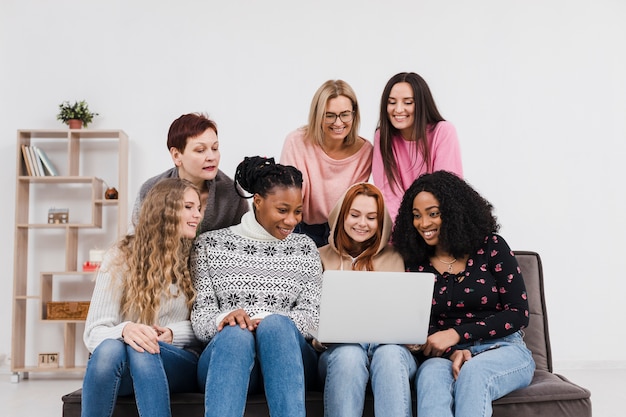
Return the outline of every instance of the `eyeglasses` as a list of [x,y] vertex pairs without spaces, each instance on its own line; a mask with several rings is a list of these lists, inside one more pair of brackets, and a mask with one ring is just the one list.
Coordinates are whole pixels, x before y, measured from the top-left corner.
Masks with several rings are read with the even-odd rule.
[[352,121],[353,119],[354,111],[346,111],[339,114],[326,112],[324,116],[324,122],[327,124],[332,124],[336,122],[337,118],[338,118],[344,123],[348,123]]

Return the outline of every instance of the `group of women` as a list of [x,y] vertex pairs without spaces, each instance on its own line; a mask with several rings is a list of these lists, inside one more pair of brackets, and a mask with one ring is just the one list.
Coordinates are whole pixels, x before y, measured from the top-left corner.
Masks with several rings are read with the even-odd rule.
[[[271,416],[305,416],[305,390],[323,385],[325,416],[362,416],[366,391],[372,389],[376,416],[412,416],[412,388],[417,390],[418,416],[490,416],[491,401],[530,383],[534,370],[533,359],[520,334],[529,321],[528,304],[523,279],[513,253],[498,232],[492,206],[463,179],[458,141],[454,127],[440,116],[426,82],[416,73],[399,73],[389,80],[381,98],[379,126],[373,144],[358,136],[360,116],[355,93],[346,82],[334,79],[323,84],[314,95],[307,125],[287,135],[279,164],[273,158],[247,157],[238,165],[233,181],[220,170],[217,126],[202,114],[185,114],[171,124],[167,142],[175,167],[143,183],[133,211],[133,231],[108,252],[100,268],[83,337],[91,354],[83,383],[82,416],[111,416],[118,395],[134,395],[141,416],[170,416],[169,394],[198,390],[205,393],[205,416],[243,416],[248,393],[265,392]],[[436,277],[429,335],[424,345],[327,344],[312,337],[317,326],[323,271],[331,269],[375,271],[431,271]]]

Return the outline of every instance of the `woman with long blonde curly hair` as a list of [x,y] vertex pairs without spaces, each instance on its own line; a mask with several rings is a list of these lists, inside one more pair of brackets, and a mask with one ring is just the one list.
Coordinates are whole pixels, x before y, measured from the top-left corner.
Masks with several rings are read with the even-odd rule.
[[177,178],[162,180],[149,191],[144,202],[133,234],[126,235],[116,247],[108,252],[99,271],[85,327],[84,342],[91,353],[83,383],[82,404],[82,416],[112,416],[117,396],[134,394],[140,416],[171,416],[169,393],[196,390],[196,369],[200,347],[191,327],[190,312],[195,296],[188,267],[190,248],[201,218],[200,191],[191,182]]

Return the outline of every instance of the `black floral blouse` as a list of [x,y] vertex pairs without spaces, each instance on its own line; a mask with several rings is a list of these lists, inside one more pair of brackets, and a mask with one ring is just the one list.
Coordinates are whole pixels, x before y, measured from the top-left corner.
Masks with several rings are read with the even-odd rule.
[[439,273],[429,262],[422,264],[407,264],[407,270],[432,272],[436,275],[429,333],[454,328],[461,337],[461,344],[480,340],[501,338],[526,327],[529,321],[529,309],[525,284],[517,261],[508,245],[500,235],[494,234],[486,237],[483,246],[475,253],[470,255],[465,270],[457,274]]

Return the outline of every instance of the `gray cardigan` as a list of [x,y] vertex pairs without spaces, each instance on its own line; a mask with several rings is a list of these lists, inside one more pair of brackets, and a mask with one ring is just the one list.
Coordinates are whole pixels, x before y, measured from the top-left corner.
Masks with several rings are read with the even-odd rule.
[[[219,169],[215,179],[206,182],[209,193],[207,201],[201,203],[205,208],[204,217],[198,229],[198,234],[231,226],[241,222],[241,218],[249,209],[249,205],[246,199],[238,195],[235,189],[234,181]],[[132,215],[132,229],[137,223],[142,202],[150,189],[158,182],[163,179],[170,178],[178,178],[178,169],[175,167],[164,172],[145,181],[141,187],[135,202]]]

